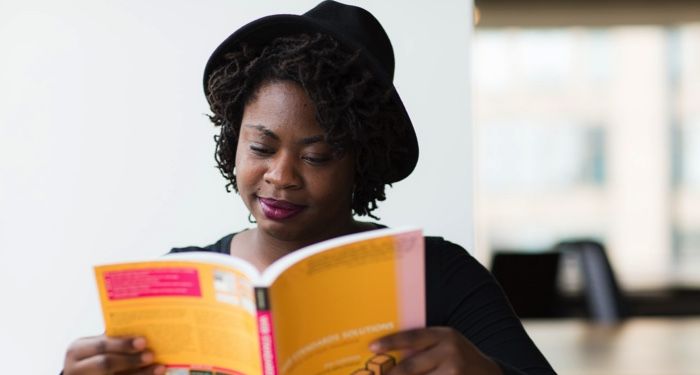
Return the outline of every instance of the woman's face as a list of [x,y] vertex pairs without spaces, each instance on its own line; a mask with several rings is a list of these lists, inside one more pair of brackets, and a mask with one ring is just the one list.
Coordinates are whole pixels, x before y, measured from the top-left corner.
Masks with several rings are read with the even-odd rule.
[[288,81],[264,83],[251,102],[244,108],[236,156],[236,175],[239,192],[244,202],[258,223],[259,229],[279,240],[311,243],[337,235],[348,229],[352,222],[351,205],[354,169],[351,155],[336,155],[331,147],[324,140],[324,132],[316,120],[314,104],[298,84]]

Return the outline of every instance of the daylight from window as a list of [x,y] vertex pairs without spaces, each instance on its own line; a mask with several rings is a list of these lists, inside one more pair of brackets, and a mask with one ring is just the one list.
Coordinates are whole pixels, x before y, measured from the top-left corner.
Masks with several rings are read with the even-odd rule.
[[474,44],[474,113],[476,156],[477,254],[484,257],[498,250],[540,251],[566,239],[592,238],[603,242],[622,283],[627,289],[673,284],[700,284],[700,23],[672,27],[634,26],[599,28],[553,28],[549,29],[497,28],[476,28]]

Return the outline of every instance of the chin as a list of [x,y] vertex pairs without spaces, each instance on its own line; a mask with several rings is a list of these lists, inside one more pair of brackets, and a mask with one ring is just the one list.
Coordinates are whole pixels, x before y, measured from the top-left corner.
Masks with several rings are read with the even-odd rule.
[[323,229],[323,224],[317,222],[315,223],[301,222],[295,223],[291,222],[289,223],[270,221],[258,222],[258,229],[264,231],[267,235],[279,241],[295,243],[300,247],[307,246],[325,240],[329,239],[328,234]]
[[306,242],[306,238],[310,235],[296,224],[292,223],[278,222],[266,219],[263,221],[258,222],[258,229],[263,231],[270,236],[280,241],[291,242]]

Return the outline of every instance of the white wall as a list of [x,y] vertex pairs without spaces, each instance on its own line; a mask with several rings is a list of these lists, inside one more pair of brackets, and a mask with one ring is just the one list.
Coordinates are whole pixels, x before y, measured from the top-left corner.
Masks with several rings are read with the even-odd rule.
[[[204,115],[208,109],[201,91],[201,70],[211,50],[236,27],[258,16],[281,12],[300,13],[310,8],[316,1],[228,1],[140,0],[100,1],[92,0],[54,1],[0,0],[0,258],[3,264],[0,273],[0,350],[4,373],[52,374],[61,369],[65,346],[79,336],[101,333],[102,327],[91,268],[96,263],[162,255],[173,246],[204,245],[245,226],[247,214],[236,195],[224,193],[224,181],[214,167],[212,134],[216,133]],[[356,1],[380,18],[394,43],[397,60],[396,84],[415,123],[421,146],[421,158],[414,174],[388,191],[388,199],[378,213],[386,225],[416,224],[470,248],[472,243],[471,137],[469,120],[469,40],[472,1],[439,1]]]

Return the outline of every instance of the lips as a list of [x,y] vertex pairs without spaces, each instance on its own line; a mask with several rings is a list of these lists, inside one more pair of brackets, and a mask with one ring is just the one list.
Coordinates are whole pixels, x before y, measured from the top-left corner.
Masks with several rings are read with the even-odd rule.
[[294,204],[290,202],[282,200],[278,200],[270,198],[266,198],[258,197],[260,205],[264,214],[268,219],[275,220],[282,220],[290,218],[301,212],[306,206]]

